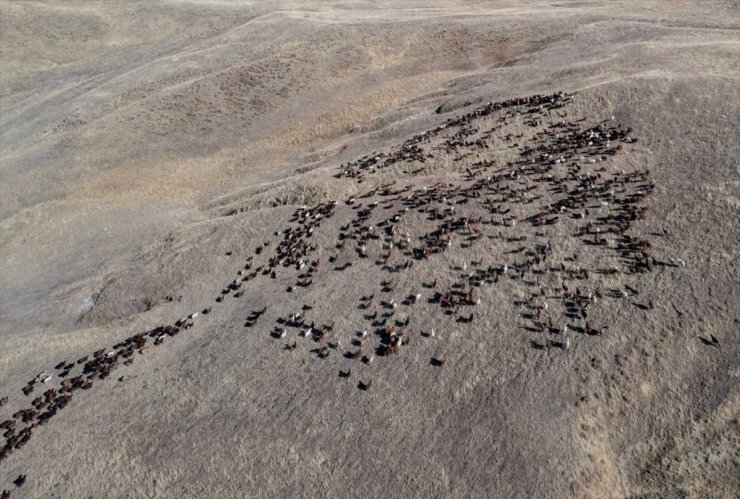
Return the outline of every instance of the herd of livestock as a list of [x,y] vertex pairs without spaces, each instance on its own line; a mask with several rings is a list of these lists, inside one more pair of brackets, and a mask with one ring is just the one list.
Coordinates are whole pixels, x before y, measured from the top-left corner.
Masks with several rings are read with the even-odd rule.
[[[396,148],[341,165],[335,176],[338,182],[353,182],[368,189],[352,198],[296,208],[290,226],[278,230],[235,267],[234,278],[220,289],[212,302],[185,317],[129,337],[112,346],[60,363],[33,377],[21,390],[28,402],[1,421],[0,463],[26,444],[33,434],[73,403],[74,394],[110,377],[115,369],[132,364],[138,356],[198,327],[199,316],[218,313],[225,300],[245,299],[260,286],[279,286],[287,302],[296,302],[293,313],[270,318],[270,306],[249,311],[244,326],[264,332],[266,341],[281,341],[285,351],[303,351],[324,360],[334,353],[342,382],[352,376],[352,363],[376,364],[399,355],[419,341],[440,341],[434,310],[456,327],[475,329],[480,316],[486,313],[483,289],[514,282],[525,295],[512,300],[522,320],[511,328],[520,328],[533,349],[567,351],[580,337],[607,334],[608,327],[592,312],[604,301],[630,299],[641,309],[653,309],[653,298],[641,296],[633,277],[661,266],[683,266],[682,259],[655,259],[643,225],[648,211],[645,200],[655,190],[648,169],[629,168],[615,158],[637,140],[612,116],[596,122],[572,115],[573,94],[558,93],[490,103],[410,138]],[[314,314],[312,304],[302,302],[302,289],[322,286],[325,274],[350,269],[378,279],[358,297],[355,309],[359,327],[348,332]],[[318,232],[330,231],[331,246],[319,252]],[[356,376],[358,389],[372,390],[373,378]],[[442,369],[446,359],[433,357],[429,365]],[[421,302],[432,313],[414,313]],[[7,397],[0,399],[0,406],[9,405]],[[432,272],[443,267],[453,272]]]

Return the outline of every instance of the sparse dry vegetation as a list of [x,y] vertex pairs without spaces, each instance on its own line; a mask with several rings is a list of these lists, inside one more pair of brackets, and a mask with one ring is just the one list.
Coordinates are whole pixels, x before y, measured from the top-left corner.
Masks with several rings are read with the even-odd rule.
[[[26,423],[33,435],[0,460],[0,488],[15,497],[738,497],[740,478],[740,128],[737,1],[243,2],[234,0],[169,0],[162,2],[0,1],[0,421],[16,421],[0,443],[21,441]],[[577,122],[579,128],[613,125],[635,139],[596,164],[574,157],[582,171],[535,154],[558,141],[558,121]],[[564,107],[504,119],[506,109],[455,124],[405,149],[411,138],[492,103],[537,94],[574,93]],[[614,202],[555,210],[586,171],[617,183]],[[316,224],[303,262],[282,255],[285,230]],[[423,254],[424,238],[449,220],[450,245],[444,252]],[[420,210],[452,200],[467,224]],[[604,237],[593,228],[631,219],[623,234]],[[548,263],[531,263],[552,241]],[[41,426],[37,415],[63,405]],[[385,217],[399,213],[391,236]],[[437,185],[444,202],[422,189]],[[321,221],[307,223],[303,204]],[[384,239],[367,237],[372,223]]]

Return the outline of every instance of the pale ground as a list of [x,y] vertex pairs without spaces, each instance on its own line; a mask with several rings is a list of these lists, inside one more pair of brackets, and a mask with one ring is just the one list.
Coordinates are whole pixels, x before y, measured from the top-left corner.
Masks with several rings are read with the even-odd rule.
[[[316,314],[350,336],[357,327],[356,297],[371,292],[384,275],[372,267],[322,275],[296,297],[268,280],[248,288],[243,301],[230,300],[194,327],[82,393],[0,466],[0,491],[20,473],[29,475],[16,497],[471,496],[506,497],[736,497],[740,492],[740,312],[740,171],[740,5],[737,1],[489,2],[258,2],[176,0],[157,2],[0,1],[0,315],[0,396],[10,396],[0,421],[28,403],[19,390],[38,373],[208,305],[257,245],[285,227],[296,205],[346,198],[369,187],[333,177],[341,163],[392,147],[476,104],[539,93],[578,91],[574,106],[593,122],[616,114],[640,141],[619,157],[628,167],[649,168],[655,185],[646,230],[668,232],[651,240],[655,255],[684,258],[686,268],[657,270],[631,281],[657,301],[650,315],[625,303],[608,310],[609,333],[565,351],[533,351],[511,304],[519,291],[513,285],[488,290],[483,320],[473,328],[450,323],[437,343],[421,342],[407,356],[352,369],[373,376],[376,387],[368,393],[336,377],[347,358],[315,359],[307,345],[287,354],[268,334],[275,318],[316,302]],[[409,289],[433,274],[443,277],[467,255],[450,251],[424,276],[407,275]],[[266,304],[272,309],[260,327],[244,329],[244,317]],[[330,247],[340,220],[322,224]],[[443,369],[429,367],[430,355],[447,359]],[[700,342],[711,334],[720,339],[720,349]],[[92,295],[96,306],[83,315],[82,303]]]

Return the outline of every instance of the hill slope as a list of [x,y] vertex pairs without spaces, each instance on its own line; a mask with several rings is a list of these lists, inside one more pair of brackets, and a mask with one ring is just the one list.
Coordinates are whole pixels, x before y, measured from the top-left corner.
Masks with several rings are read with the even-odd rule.
[[738,490],[738,227],[738,20],[733,2],[582,2],[470,2],[281,4],[196,1],[134,4],[3,2],[1,205],[0,340],[0,420],[9,420],[0,470],[0,491],[23,473],[22,497],[59,496],[491,495],[496,496],[734,496]]

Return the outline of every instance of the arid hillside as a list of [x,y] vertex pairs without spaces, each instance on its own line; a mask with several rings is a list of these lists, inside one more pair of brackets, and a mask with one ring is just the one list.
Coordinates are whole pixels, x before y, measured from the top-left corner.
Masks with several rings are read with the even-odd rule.
[[169,0],[158,2],[0,1],[0,489],[12,497],[652,497],[737,497],[740,492],[740,226],[740,5],[735,1],[396,1],[267,2]]

